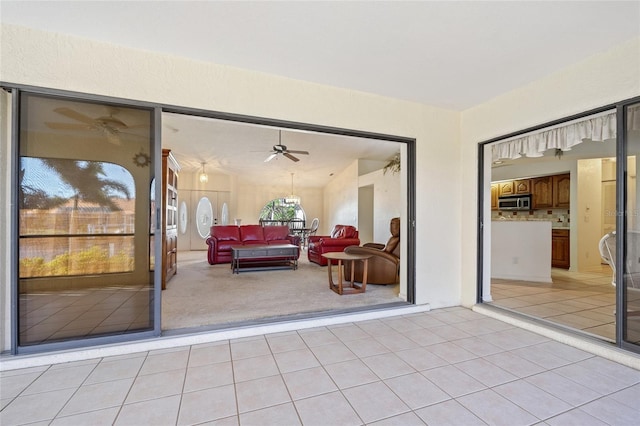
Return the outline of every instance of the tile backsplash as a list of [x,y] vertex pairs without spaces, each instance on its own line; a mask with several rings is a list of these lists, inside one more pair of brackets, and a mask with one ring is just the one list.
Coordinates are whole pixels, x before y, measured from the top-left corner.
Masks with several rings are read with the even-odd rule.
[[570,210],[566,209],[549,209],[547,210],[517,211],[492,211],[491,216],[493,220],[505,219],[510,220],[535,221],[550,221],[567,226],[569,225]]

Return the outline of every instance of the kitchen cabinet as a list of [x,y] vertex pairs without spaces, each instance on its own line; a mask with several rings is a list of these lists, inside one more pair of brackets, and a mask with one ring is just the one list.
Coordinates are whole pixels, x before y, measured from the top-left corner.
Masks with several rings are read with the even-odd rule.
[[531,179],[532,195],[532,209],[553,208],[553,180],[552,176],[545,176]]
[[514,191],[515,195],[526,195],[531,193],[531,179],[520,179],[514,181]]
[[557,175],[552,176],[553,185],[553,207],[558,208],[570,208],[570,174]]
[[169,149],[162,149],[162,176],[163,208],[164,214],[162,220],[162,275],[161,282],[163,291],[166,287],[166,283],[177,273],[177,250],[178,228],[178,174],[180,167]]
[[499,185],[496,183],[492,183],[491,186],[491,210],[498,210],[498,201]]
[[498,197],[508,196],[513,195],[515,195],[515,188],[514,181],[504,181],[496,183],[498,184]]
[[551,259],[552,267],[565,269],[569,269],[570,265],[570,245],[569,230],[561,229],[553,229],[551,242],[552,242],[551,252],[552,254]]

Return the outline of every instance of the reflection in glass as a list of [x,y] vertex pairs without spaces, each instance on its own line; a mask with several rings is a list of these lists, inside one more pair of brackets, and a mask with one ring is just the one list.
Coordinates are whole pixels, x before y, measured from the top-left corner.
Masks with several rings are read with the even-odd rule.
[[625,326],[623,333],[625,341],[635,344],[640,344],[640,222],[638,218],[640,210],[640,185],[638,185],[636,176],[637,172],[638,158],[640,154],[640,103],[628,108],[626,113],[627,125],[627,190],[626,197],[627,211],[625,216],[626,222],[626,247],[624,279],[624,298],[626,306],[623,311],[626,315]]
[[19,236],[17,250],[19,254],[18,311],[18,346],[26,346],[153,330],[153,274],[149,274],[149,244],[150,214],[146,210],[152,202],[147,191],[152,178],[153,164],[146,159],[150,151],[151,111],[41,96],[23,93],[21,97],[19,137]]

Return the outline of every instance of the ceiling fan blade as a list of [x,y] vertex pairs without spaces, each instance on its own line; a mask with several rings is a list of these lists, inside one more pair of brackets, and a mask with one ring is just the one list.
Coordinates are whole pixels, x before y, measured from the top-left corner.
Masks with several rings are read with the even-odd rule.
[[264,162],[268,162],[270,161],[278,155],[276,153],[272,153],[274,154],[271,154],[268,158],[264,160]]
[[92,126],[95,125],[95,120],[92,118],[66,107],[61,107],[53,110],[56,112],[67,117],[77,120]]
[[59,130],[91,130],[93,127],[87,124],[73,123],[67,123],[49,122],[45,122],[46,126],[52,129]]
[[294,156],[288,153],[291,152],[291,151],[288,152],[284,152],[283,155],[288,158],[295,162],[297,162],[300,160]]
[[106,135],[107,141],[112,144],[117,145],[121,145],[121,141],[117,134],[112,134],[114,133],[107,132]]
[[307,151],[291,150],[287,150],[288,153],[293,153],[298,154],[309,155],[309,152]]

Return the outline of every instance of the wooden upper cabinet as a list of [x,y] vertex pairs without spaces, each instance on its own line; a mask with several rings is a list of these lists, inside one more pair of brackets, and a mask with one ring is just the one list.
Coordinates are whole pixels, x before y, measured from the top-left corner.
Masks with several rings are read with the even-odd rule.
[[531,179],[532,197],[532,209],[549,208],[553,207],[553,176],[546,176]]
[[518,180],[514,180],[514,192],[516,195],[529,194],[531,193],[531,179],[522,179]]
[[491,210],[498,210],[498,199],[499,185],[496,183],[492,183],[491,186]]
[[504,196],[515,195],[515,188],[514,181],[505,181],[501,182],[498,182],[498,196],[500,197]]
[[559,208],[570,208],[570,174],[554,175],[553,178],[553,206]]

